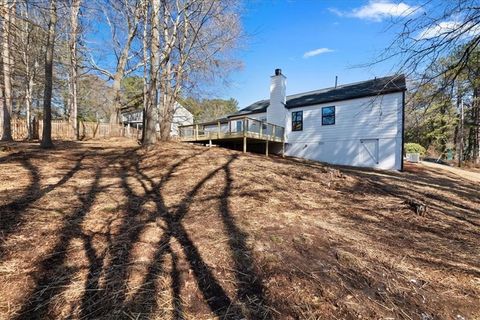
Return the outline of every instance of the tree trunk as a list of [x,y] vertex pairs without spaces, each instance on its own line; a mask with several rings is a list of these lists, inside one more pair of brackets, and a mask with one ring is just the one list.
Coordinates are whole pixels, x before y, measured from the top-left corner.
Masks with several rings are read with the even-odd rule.
[[0,84],[0,123],[2,126],[2,136],[3,136],[4,118],[5,105],[4,94],[3,84]]
[[129,31],[128,36],[127,42],[120,56],[116,70],[113,79],[112,89],[113,93],[113,103],[112,108],[109,119],[111,124],[118,124],[120,121],[121,95],[121,82],[124,78],[127,64],[128,60],[128,55],[130,51],[131,42],[132,42],[136,34],[137,27],[136,25],[132,27],[131,26]]
[[171,131],[175,102],[170,95],[164,94],[162,96],[161,111],[160,132],[161,140],[166,141],[170,140],[171,136]]
[[142,124],[142,132],[141,141],[143,145],[145,135],[146,113],[149,103],[148,78],[148,35],[148,11],[149,5],[148,0],[144,0],[143,6],[144,6],[143,18],[144,20],[143,37],[142,41],[143,51],[143,101]]
[[112,86],[113,96],[113,103],[112,108],[110,112],[110,118],[109,120],[110,124],[118,124],[119,122],[119,116],[121,105],[121,79],[122,81],[124,75],[123,71],[119,70],[117,70],[114,77]]
[[32,110],[33,98],[34,92],[33,92],[35,76],[35,71],[38,67],[36,55],[33,55],[33,60],[34,62],[32,67],[31,60],[33,46],[31,44],[31,38],[30,38],[32,30],[30,29],[29,18],[29,12],[28,7],[24,7],[22,14],[26,21],[23,21],[23,29],[21,33],[22,39],[23,44],[22,49],[23,62],[25,66],[25,107],[26,111],[27,133],[27,140],[31,140],[34,138],[32,118]]
[[[460,120],[458,126],[458,164],[457,162],[458,167],[462,167],[463,160],[464,146],[464,109],[463,98],[460,94],[460,92],[457,92],[457,108],[459,111],[459,116]],[[458,87],[457,86],[457,91],[459,91]]]
[[159,28],[160,8],[160,0],[152,0],[152,10],[151,33],[151,50],[150,63],[151,67],[150,72],[150,89],[148,103],[146,104],[145,117],[145,127],[144,131],[145,135],[143,139],[143,144],[148,145],[156,143],[156,132],[155,109],[158,99],[157,81],[158,79],[158,69],[160,61],[160,46],[159,42],[160,38]]
[[474,164],[479,164],[480,152],[480,99],[480,88],[475,87],[473,91],[473,111],[472,109],[473,117],[473,125],[472,129],[474,130],[473,139],[472,144],[473,142],[473,159],[472,159]]
[[51,138],[51,109],[53,82],[53,61],[54,49],[55,31],[57,20],[57,13],[56,0],[51,0],[50,5],[50,19],[48,27],[48,32],[45,56],[45,78],[44,99],[43,129],[41,145],[42,148],[50,148],[54,146]]
[[27,138],[28,140],[32,140],[34,135],[33,133],[32,120],[32,111],[33,91],[34,81],[33,74],[31,74],[30,68],[27,64],[27,70],[28,81],[26,89],[26,97],[25,101],[26,105],[26,115],[28,136]]
[[11,141],[13,140],[11,128],[11,118],[13,109],[12,92],[11,70],[12,64],[12,60],[10,50],[10,35],[11,13],[12,8],[15,6],[15,2],[10,5],[8,0],[3,0],[1,6],[3,21],[2,31],[3,35],[2,46],[3,68],[4,82],[4,88],[3,119],[3,131],[1,139],[3,141]]
[[78,20],[81,0],[72,0],[71,15],[71,32],[69,44],[70,52],[70,78],[69,76],[70,84],[69,88],[70,92],[70,120],[74,133],[75,139],[79,139],[78,121],[77,108],[78,110],[77,95],[77,85],[78,61],[77,57],[78,25]]

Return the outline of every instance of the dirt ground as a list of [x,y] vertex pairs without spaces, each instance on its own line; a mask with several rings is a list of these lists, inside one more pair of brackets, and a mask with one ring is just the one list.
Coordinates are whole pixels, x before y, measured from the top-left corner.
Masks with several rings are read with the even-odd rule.
[[[313,162],[240,153],[223,149],[171,143],[145,150],[126,140],[57,143],[56,150],[45,151],[26,143],[0,145],[0,245],[0,319],[386,319],[480,319],[480,184],[441,169],[409,165],[403,173],[333,167]],[[417,215],[407,202],[413,198],[426,203],[427,213]]]
[[461,178],[475,182],[480,183],[480,171],[476,171],[476,169],[474,168],[460,168],[453,165],[452,166],[448,166],[440,164],[428,162],[421,162],[420,165],[436,169],[439,169],[443,171],[448,171],[456,175]]

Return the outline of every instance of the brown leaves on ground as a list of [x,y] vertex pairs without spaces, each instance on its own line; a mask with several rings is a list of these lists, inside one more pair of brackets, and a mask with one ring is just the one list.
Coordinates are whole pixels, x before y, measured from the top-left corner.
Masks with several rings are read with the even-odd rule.
[[[46,151],[29,144],[14,144],[0,153],[0,289],[0,319],[60,318],[81,319],[346,319],[361,318],[430,319],[474,319],[480,317],[480,188],[474,183],[440,170],[415,166],[402,173],[332,167],[313,162],[240,153],[233,151],[175,143],[162,144],[146,152],[126,140],[58,143],[55,150]],[[428,213],[420,217],[413,212],[405,200],[417,199],[428,206]]]

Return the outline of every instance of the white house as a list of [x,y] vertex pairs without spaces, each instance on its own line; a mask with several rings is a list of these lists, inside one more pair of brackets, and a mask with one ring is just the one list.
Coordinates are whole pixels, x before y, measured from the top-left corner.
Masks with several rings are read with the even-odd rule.
[[336,164],[397,170],[402,170],[404,107],[406,85],[404,75],[380,78],[297,94],[286,96],[287,80],[279,68],[271,78],[270,99],[257,102],[230,116],[245,115],[285,127],[286,155]]
[[[178,131],[179,126],[189,125],[193,124],[193,115],[184,107],[177,102],[174,108],[174,113],[171,126],[171,136],[178,136],[179,130]],[[126,126],[128,125],[140,129],[143,125],[143,109],[137,110],[125,110],[121,112],[122,123]],[[159,126],[157,123],[157,131],[159,131]]]
[[[247,150],[248,139],[253,149],[256,145],[266,145],[266,154],[270,148],[273,153],[283,146],[285,155],[335,164],[393,170],[403,170],[404,99],[406,88],[404,75],[379,78],[287,96],[287,80],[279,68],[271,78],[270,99],[256,102],[223,119],[206,124],[199,124],[188,128],[196,134],[194,139],[188,136],[187,128],[182,128],[183,141],[205,141],[239,146],[239,139],[243,139],[243,151]],[[272,136],[271,125],[275,128]]]

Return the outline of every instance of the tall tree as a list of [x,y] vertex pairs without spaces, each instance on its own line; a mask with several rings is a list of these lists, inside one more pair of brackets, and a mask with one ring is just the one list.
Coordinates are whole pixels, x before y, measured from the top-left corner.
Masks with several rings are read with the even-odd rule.
[[144,132],[142,142],[145,145],[155,144],[156,140],[156,126],[155,107],[157,106],[158,96],[157,84],[160,61],[160,32],[159,28],[160,18],[160,0],[151,0],[151,11],[152,9],[151,20],[150,59],[150,85],[148,98],[144,113]]
[[51,136],[51,129],[52,111],[51,107],[52,103],[53,79],[53,66],[54,50],[57,19],[57,4],[56,0],[50,0],[50,10],[48,27],[48,31],[45,55],[45,76],[43,109],[43,130],[42,134],[41,147],[45,148],[49,148],[53,147],[53,144]]
[[[478,0],[435,1],[423,0],[399,18],[394,20],[394,24],[400,27],[398,34],[379,58],[381,62],[396,57],[401,62],[397,67],[398,71],[409,75],[410,79],[415,79],[421,85],[443,78],[443,86],[438,89],[445,89],[452,85],[459,76],[467,67],[468,61],[480,44],[480,12]],[[445,62],[444,58],[449,57],[453,58],[442,64],[442,68],[438,68],[441,61]],[[436,72],[425,73],[425,70],[436,70]],[[459,52],[455,56],[451,56],[454,52]]]
[[[397,34],[390,45],[379,58],[380,62],[393,58],[399,59],[398,72],[406,74],[417,88],[410,87],[412,92],[411,97],[423,91],[415,89],[428,84],[435,88],[428,97],[422,97],[430,106],[436,106],[437,98],[448,94],[457,107],[456,114],[452,114],[457,124],[454,144],[457,146],[458,162],[460,166],[463,158],[472,159],[476,162],[478,152],[474,151],[479,149],[477,135],[480,125],[472,125],[479,122],[471,119],[476,117],[474,100],[474,85],[468,85],[465,91],[465,83],[468,78],[467,74],[471,73],[471,64],[480,48],[480,9],[478,0],[462,0],[433,2],[429,0],[421,0],[398,19],[394,19],[394,26],[400,27]],[[474,68],[478,71],[478,62]],[[470,141],[463,139],[468,136]],[[436,125],[442,125],[441,121]]]
[[[113,72],[99,66],[92,57],[90,60],[94,68],[112,80],[112,88],[114,96],[113,102],[111,108],[110,123],[115,124],[119,123],[119,119],[121,104],[121,86],[123,78],[138,69],[141,64],[137,64],[127,69],[129,62],[138,55],[131,55],[131,50],[132,44],[137,35],[139,22],[142,14],[142,8],[143,0],[122,0],[120,1],[105,1],[102,5],[102,9],[108,25],[109,25],[112,37],[112,41],[114,48],[116,61],[115,68]],[[121,26],[126,26],[125,34],[123,41],[120,40]]]
[[10,50],[11,46],[11,25],[12,27],[15,13],[16,1],[2,0],[1,7],[1,14],[3,22],[2,27],[2,33],[3,37],[2,42],[3,80],[4,78],[3,93],[4,98],[3,109],[3,132],[1,140],[6,141],[12,141],[11,120],[13,108],[12,89],[12,68],[13,62]]
[[196,122],[206,122],[214,120],[228,115],[237,111],[238,103],[235,99],[232,98],[228,100],[220,99],[208,99],[198,100],[194,98],[190,97],[188,98],[179,100],[179,103],[187,109],[191,113],[192,113]]
[[22,44],[21,49],[22,53],[21,58],[25,72],[25,107],[26,111],[27,133],[28,131],[27,139],[30,140],[34,137],[32,122],[32,112],[33,94],[35,75],[38,65],[37,56],[33,47],[33,33],[34,29],[32,24],[29,21],[30,15],[28,2],[26,1],[22,7],[21,14],[22,18],[21,27],[21,40]]
[[[152,20],[159,21],[160,33],[160,40],[158,48],[151,46],[151,55],[157,58],[152,60],[151,68],[158,71],[150,74],[157,76],[155,88],[152,79],[150,89],[156,88],[149,97],[158,96],[156,100],[149,101],[156,106],[161,140],[169,140],[170,132],[176,104],[180,97],[182,91],[186,91],[197,83],[205,81],[211,75],[227,74],[233,64],[227,53],[236,46],[241,33],[239,19],[238,8],[235,1],[195,0],[180,0],[176,1],[161,1],[158,16]],[[152,40],[155,38],[152,30]],[[158,53],[153,51],[158,49]]]
[[76,139],[80,138],[79,137],[78,122],[78,99],[77,95],[78,77],[78,63],[77,48],[79,28],[79,17],[81,0],[72,0],[71,4],[69,49],[70,49],[70,63],[69,86],[70,101],[71,105],[69,106],[70,110],[69,114],[70,118],[70,122],[74,131]]
[[43,83],[41,69],[43,66],[42,61],[44,58],[44,47],[46,40],[46,35],[43,15],[41,12],[42,8],[28,0],[17,0],[17,17],[15,27],[15,42],[12,46],[13,57],[15,62],[12,70],[14,82],[13,86],[16,111],[19,115],[25,115],[27,126],[27,139],[32,139],[38,136],[38,132],[34,132],[33,121],[35,113],[34,102],[39,100],[39,84]]
[[[149,71],[149,46],[148,42],[150,38],[149,37],[149,31],[148,27],[150,20],[149,16],[150,0],[143,0],[143,12],[142,16],[143,20],[142,46],[143,80],[143,120],[141,140],[143,144],[146,128],[146,112],[148,107],[150,106],[149,101],[149,81],[148,77]],[[151,113],[148,117],[148,119],[152,119],[153,115]]]

